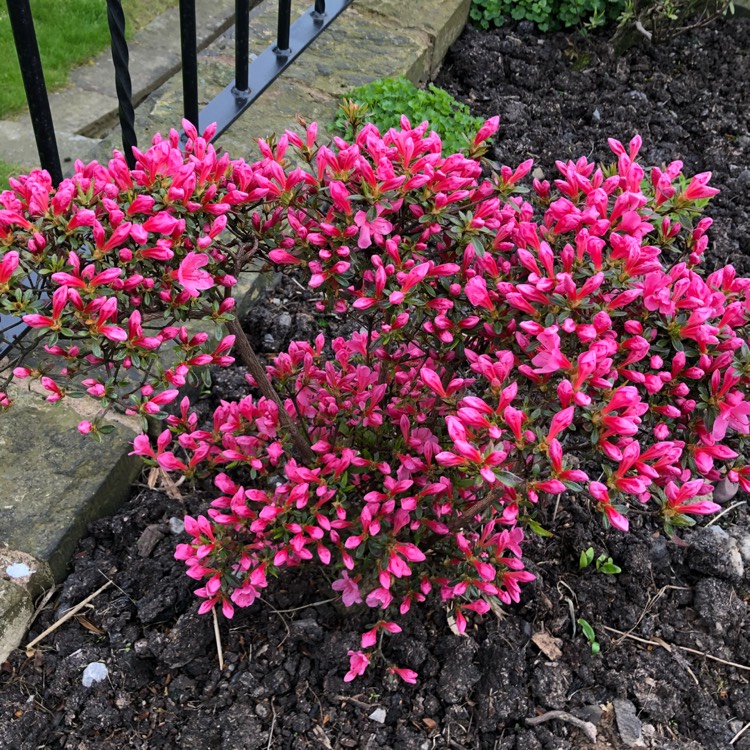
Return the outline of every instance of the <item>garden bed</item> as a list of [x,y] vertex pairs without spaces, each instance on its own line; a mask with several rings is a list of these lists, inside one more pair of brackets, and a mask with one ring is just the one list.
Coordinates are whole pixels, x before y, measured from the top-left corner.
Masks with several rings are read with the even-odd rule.
[[[750,642],[747,631],[750,528],[745,505],[729,512],[711,529],[684,534],[689,546],[670,543],[642,515],[631,515],[631,533],[603,532],[598,515],[582,502],[551,509],[539,520],[556,534],[550,539],[530,538],[524,555],[537,580],[524,588],[522,603],[498,619],[489,614],[463,638],[453,635],[440,608],[413,610],[404,621],[404,633],[387,644],[388,655],[421,675],[417,686],[392,682],[376,667],[351,684],[343,682],[347,649],[354,649],[373,615],[329,601],[329,584],[315,568],[288,572],[268,587],[261,602],[219,625],[226,667],[219,669],[211,617],[198,617],[193,582],[173,555],[182,515],[203,512],[209,499],[183,486],[166,491],[139,486],[119,515],[95,523],[74,559],[70,577],[33,625],[32,637],[110,579],[115,583],[45,640],[32,658],[17,652],[3,667],[0,700],[2,748],[331,748],[483,748],[517,750],[627,747],[629,742],[669,750],[750,748],[750,731],[729,745],[750,718]],[[482,115],[502,114],[498,158],[512,165],[533,154],[549,179],[554,159],[585,155],[609,159],[605,138],[643,134],[645,164],[683,158],[686,174],[712,168],[715,184],[724,190],[707,213],[715,218],[707,266],[732,262],[741,274],[750,275],[750,144],[748,116],[750,73],[745,43],[750,24],[742,20],[700,31],[661,51],[634,50],[618,61],[604,42],[560,34],[541,36],[522,28],[487,33],[467,30],[447,60],[440,82]],[[261,353],[283,350],[290,338],[309,337],[321,324],[308,313],[307,292],[289,279],[269,290],[244,325]],[[246,390],[241,371],[219,371],[205,412],[218,398],[235,398]],[[526,718],[557,709],[597,725],[596,745],[574,724],[559,719],[527,728]],[[591,546],[623,568],[618,576],[579,568],[580,553]],[[85,666],[98,660],[108,665],[108,679],[87,689],[80,683]],[[602,652],[595,654],[575,623],[580,617],[592,624]],[[325,328],[337,330],[342,322],[328,317]]]

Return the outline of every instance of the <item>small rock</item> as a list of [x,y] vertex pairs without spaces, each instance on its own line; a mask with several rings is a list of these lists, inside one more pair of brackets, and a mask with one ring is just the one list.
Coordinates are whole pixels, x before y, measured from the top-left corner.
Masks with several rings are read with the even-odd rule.
[[95,683],[103,682],[108,676],[108,670],[105,664],[101,662],[91,662],[84,670],[82,678],[82,685],[87,688],[91,687]]
[[288,312],[284,312],[279,315],[278,322],[279,327],[285,329],[291,327],[292,323],[292,316]]
[[603,709],[601,706],[592,704],[593,705],[586,705],[575,711],[575,715],[582,720],[587,721],[595,725],[600,723],[603,713]]
[[687,560],[689,567],[697,572],[727,580],[737,581],[741,580],[744,574],[744,564],[738,543],[725,530],[718,526],[711,526],[700,529],[689,538],[690,545],[687,555]]
[[627,94],[630,98],[639,100],[646,104],[649,102],[648,96],[644,92],[637,90],[632,90]]
[[535,179],[540,180],[540,181],[544,179],[545,175],[544,171],[539,167],[536,167],[532,172],[532,178]]
[[645,747],[645,743],[642,736],[642,726],[640,721],[637,716],[636,708],[631,701],[622,699],[615,699],[613,702],[617,727],[620,735],[624,743],[629,747]]
[[739,489],[739,484],[732,482],[726,478],[724,478],[716,484],[713,493],[713,500],[719,504],[725,504],[735,497]]
[[185,528],[184,524],[184,520],[176,517],[171,517],[168,522],[170,531],[173,535],[178,535],[184,532]]
[[592,116],[592,120],[597,123],[601,121],[601,114],[598,108],[593,111]]
[[273,351],[276,346],[276,341],[272,334],[266,332],[262,339],[262,343],[263,347],[267,350]]
[[750,535],[744,535],[739,541],[739,547],[742,558],[745,564],[750,565]]
[[382,724],[385,722],[386,716],[386,711],[382,708],[377,708],[368,716],[372,720]]
[[740,185],[750,187],[750,170],[746,169],[741,172],[738,176],[737,180]]
[[159,541],[163,540],[163,535],[158,524],[153,524],[146,527],[136,543],[136,548],[140,557],[144,558],[149,557]]
[[29,566],[23,563],[15,563],[6,567],[5,572],[12,580],[30,577],[33,571],[29,567]]

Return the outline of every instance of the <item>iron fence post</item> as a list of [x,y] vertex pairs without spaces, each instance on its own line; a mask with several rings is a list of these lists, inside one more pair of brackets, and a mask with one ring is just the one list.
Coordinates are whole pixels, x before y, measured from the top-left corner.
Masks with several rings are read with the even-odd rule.
[[55,185],[59,184],[63,179],[61,165],[51,112],[40,57],[29,0],[7,0],[7,4],[12,31],[26,95],[41,166],[49,172]]

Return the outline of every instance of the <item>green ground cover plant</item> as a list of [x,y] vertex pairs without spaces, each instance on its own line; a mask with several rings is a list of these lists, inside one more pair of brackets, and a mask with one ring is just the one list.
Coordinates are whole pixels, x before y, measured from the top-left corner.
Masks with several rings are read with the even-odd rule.
[[535,23],[540,30],[545,31],[571,27],[583,24],[595,27],[617,19],[626,8],[626,0],[473,0],[470,15],[472,20],[484,29],[503,25],[512,20],[519,21],[526,20]]
[[[107,22],[106,3],[102,0],[32,0],[31,7],[47,85],[49,89],[61,88],[67,81],[69,72],[75,66],[85,62],[107,47],[110,42]],[[26,100],[14,44],[7,7],[4,2],[0,7],[0,118],[24,107]],[[176,0],[122,0],[129,35],[147,24],[167,8],[178,5]]]
[[426,89],[419,89],[406,78],[384,78],[372,82],[353,90],[344,98],[341,112],[336,121],[336,130],[349,139],[352,135],[351,109],[346,106],[347,101],[354,102],[361,107],[358,122],[355,114],[355,124],[359,126],[365,122],[372,122],[383,133],[391,128],[400,128],[401,115],[405,115],[410,121],[416,124],[427,120],[440,137],[447,151],[454,152],[466,147],[482,125],[483,120],[472,116],[467,106],[459,102],[446,91],[432,84]]

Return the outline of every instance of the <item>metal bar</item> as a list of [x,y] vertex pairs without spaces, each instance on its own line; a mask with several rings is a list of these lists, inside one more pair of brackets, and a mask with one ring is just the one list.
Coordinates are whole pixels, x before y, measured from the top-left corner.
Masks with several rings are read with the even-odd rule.
[[29,0],[7,0],[8,11],[34,133],[41,166],[49,172],[55,185],[59,184],[63,179],[60,159],[54,132],[54,128],[30,6]]
[[195,0],[180,0],[179,7],[180,19],[183,89],[184,117],[197,127],[199,119],[198,85]]
[[115,70],[115,80],[118,103],[119,119],[121,128],[124,153],[128,165],[132,170],[135,166],[135,159],[132,148],[138,145],[135,130],[135,117],[132,99],[132,86],[129,68],[129,52],[125,34],[125,18],[120,0],[107,0],[107,14],[111,40],[111,49],[113,62]]
[[236,0],[236,25],[235,48],[235,86],[240,91],[247,91],[249,87],[248,71],[249,51],[249,0]]
[[315,0],[313,15],[316,19],[320,19],[325,17],[326,11],[326,4],[325,0]]
[[322,18],[316,16],[315,5],[307,11],[290,27],[289,43],[292,48],[289,55],[278,55],[275,47],[269,47],[248,65],[249,78],[253,83],[252,91],[240,92],[232,82],[206,106],[200,114],[200,131],[216,122],[217,128],[213,140],[222,135],[263,93],[301,54],[315,39],[343,10],[351,4],[352,0],[329,0],[326,4],[326,15]]
[[276,54],[280,56],[289,56],[291,52],[290,43],[291,9],[291,0],[279,0],[278,26]]

